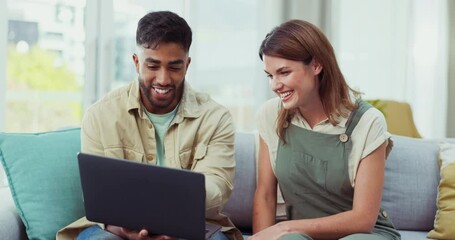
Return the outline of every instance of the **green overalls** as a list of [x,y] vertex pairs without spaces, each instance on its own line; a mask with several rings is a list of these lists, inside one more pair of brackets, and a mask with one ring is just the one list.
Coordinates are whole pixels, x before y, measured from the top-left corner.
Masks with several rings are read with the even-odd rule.
[[[360,118],[371,105],[364,101],[359,101],[359,107],[352,114],[346,124],[346,133],[338,135],[319,133],[290,124],[286,132],[286,145],[281,140],[278,147],[275,172],[286,206],[286,212],[288,220],[318,218],[328,216],[347,211],[352,209],[354,190],[350,182],[348,165],[350,153],[353,145],[350,137]],[[395,229],[386,212],[381,208],[372,234],[353,234],[341,239],[382,239],[401,239],[399,234]],[[288,234],[280,239],[313,239],[303,234]]]

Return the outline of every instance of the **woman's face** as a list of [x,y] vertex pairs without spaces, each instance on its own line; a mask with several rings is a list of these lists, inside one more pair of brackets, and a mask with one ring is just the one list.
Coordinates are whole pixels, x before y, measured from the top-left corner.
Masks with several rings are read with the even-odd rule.
[[319,86],[318,74],[321,72],[322,68],[320,64],[313,60],[310,64],[306,65],[303,62],[290,60],[278,57],[264,55],[263,57],[264,69],[270,80],[271,89],[279,96],[285,109],[306,108],[316,101],[320,101],[318,92]]

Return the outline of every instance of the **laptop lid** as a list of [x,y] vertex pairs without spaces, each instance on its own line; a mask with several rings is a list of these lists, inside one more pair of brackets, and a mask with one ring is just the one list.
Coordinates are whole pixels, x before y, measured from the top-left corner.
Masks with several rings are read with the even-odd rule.
[[78,159],[86,216],[88,220],[133,229],[147,229],[150,234],[161,234],[188,239],[203,239],[219,229],[211,229],[207,233],[205,219],[205,179],[203,174],[186,170],[161,167],[127,160],[123,160],[89,154],[79,153]]

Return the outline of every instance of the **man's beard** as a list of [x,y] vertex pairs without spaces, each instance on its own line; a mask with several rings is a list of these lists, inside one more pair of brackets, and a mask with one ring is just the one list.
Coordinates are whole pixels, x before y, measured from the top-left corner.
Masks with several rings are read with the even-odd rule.
[[[177,97],[174,95],[178,93],[177,88],[175,85],[167,85],[166,87],[172,86],[172,91],[173,96],[168,100],[164,102],[154,100],[152,96],[152,91],[156,91],[152,88],[155,86],[157,87],[161,85],[151,84],[150,86],[146,86],[143,79],[139,77],[138,78],[140,88],[142,92],[146,99],[142,99],[144,100],[142,101],[147,100],[152,107],[158,109],[165,109],[170,106],[175,98]],[[183,86],[184,85],[180,86],[183,87]]]

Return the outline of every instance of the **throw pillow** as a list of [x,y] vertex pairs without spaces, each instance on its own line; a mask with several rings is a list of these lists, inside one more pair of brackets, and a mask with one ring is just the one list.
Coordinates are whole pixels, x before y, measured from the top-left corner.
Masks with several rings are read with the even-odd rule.
[[84,212],[76,154],[80,151],[80,129],[69,129],[52,132],[29,134],[0,133],[0,158],[6,174],[14,201],[25,227],[29,239],[55,239],[56,232],[63,227],[83,216]]
[[384,188],[382,200],[382,206],[386,211],[397,229],[416,230],[429,230],[433,228],[434,224],[434,217],[437,210],[436,203],[436,198],[439,181],[438,177],[439,169],[437,159],[439,152],[439,146],[436,141],[427,139],[417,139],[408,137],[393,135],[392,138],[394,145],[386,162],[386,167],[384,183]]
[[441,178],[438,189],[437,207],[438,209],[436,213],[434,225],[434,229],[428,233],[428,237],[438,239],[455,239],[455,230],[454,226],[455,220],[455,144],[444,143],[440,145],[440,172]]
[[0,165],[0,188],[3,187],[9,186],[8,185],[8,184],[4,170],[1,164]]

